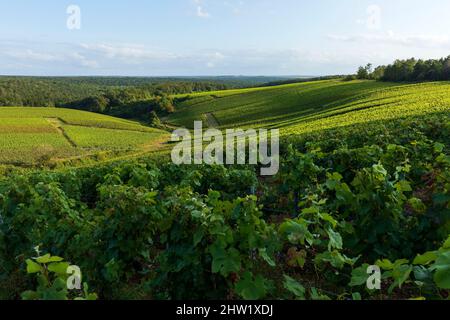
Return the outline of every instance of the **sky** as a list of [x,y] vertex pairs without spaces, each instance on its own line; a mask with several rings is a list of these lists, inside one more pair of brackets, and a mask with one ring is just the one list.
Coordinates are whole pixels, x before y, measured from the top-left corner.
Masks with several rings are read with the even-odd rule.
[[273,76],[346,74],[354,72],[359,65],[370,63],[377,65],[390,63],[398,58],[438,58],[450,55],[450,1],[445,0],[249,0],[57,0],[0,0],[0,74],[13,75],[72,76],[76,75],[131,76],[205,76],[228,75],[269,75]]

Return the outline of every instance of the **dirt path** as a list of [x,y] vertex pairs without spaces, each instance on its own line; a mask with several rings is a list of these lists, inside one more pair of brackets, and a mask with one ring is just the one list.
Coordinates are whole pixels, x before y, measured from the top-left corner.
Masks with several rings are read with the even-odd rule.
[[46,118],[47,121],[64,137],[72,147],[77,147],[76,143],[69,137],[62,127],[62,126],[64,123],[58,118]]

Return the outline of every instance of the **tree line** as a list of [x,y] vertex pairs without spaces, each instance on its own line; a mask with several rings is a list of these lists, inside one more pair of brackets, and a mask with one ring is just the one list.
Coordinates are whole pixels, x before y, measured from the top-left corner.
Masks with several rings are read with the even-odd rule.
[[[62,105],[62,107],[106,114],[122,118],[133,119],[149,120],[149,116],[153,111],[152,117],[155,117],[156,114],[163,115],[169,114],[175,111],[175,100],[169,95],[162,91],[151,92],[145,91],[141,91],[135,88],[129,88],[125,89],[117,89],[111,90]],[[151,117],[150,123],[154,121]]]
[[[98,106],[102,105],[103,96],[117,102],[116,96],[128,101],[147,100],[156,96],[219,90],[241,87],[235,83],[229,84],[223,81],[216,82],[208,80],[166,80],[154,78],[132,78],[98,77],[16,77],[0,77],[0,106],[60,107],[64,107],[71,104],[84,104],[90,101],[99,102]],[[92,108],[95,109],[97,103],[94,103]],[[242,86],[246,86],[243,81]]]
[[[157,115],[163,115],[174,112],[174,101],[170,96],[177,94],[222,90],[236,88],[238,80],[234,79],[232,83],[228,84],[223,80],[217,82],[197,79],[187,80],[159,78],[126,78],[104,77],[0,77],[0,106],[58,107],[75,109],[111,115],[124,118],[146,120],[152,122],[158,122]],[[240,86],[246,86],[244,81]]]
[[370,64],[360,67],[355,75],[347,77],[347,80],[355,79],[366,79],[396,82],[410,82],[433,81],[450,81],[450,55],[449,57],[438,59],[431,59],[425,60],[412,58],[404,60],[397,60],[392,64],[379,66],[375,68]]

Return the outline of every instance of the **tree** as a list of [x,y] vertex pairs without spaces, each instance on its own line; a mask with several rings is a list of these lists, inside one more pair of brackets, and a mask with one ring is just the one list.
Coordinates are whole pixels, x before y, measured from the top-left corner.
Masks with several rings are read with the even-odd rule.
[[97,96],[90,96],[79,101],[75,101],[64,106],[66,107],[93,112],[100,113],[104,113],[108,107],[109,105],[109,101],[105,96],[101,95]]
[[372,72],[373,65],[370,63],[368,63],[365,68],[367,72],[369,75],[369,77]]
[[100,96],[88,97],[85,101],[87,107],[89,111],[94,112],[100,113],[104,113],[109,103],[109,100],[107,99],[102,95]]
[[369,79],[371,78],[372,68],[372,64],[370,63],[363,67],[364,66],[359,67],[357,74],[357,79]]
[[151,111],[149,116],[150,124],[155,127],[159,127],[161,126],[161,122],[156,112],[155,111]]
[[156,97],[155,101],[156,101],[158,111],[166,113],[172,113],[176,110],[175,109],[172,98],[164,94],[161,95]]
[[450,80],[450,56],[444,59],[443,59],[442,63],[443,67],[442,76],[442,80]]
[[437,81],[450,80],[450,57],[446,57],[448,58],[423,60],[417,60],[413,58],[405,60],[396,60],[392,65],[383,66],[384,70],[384,74],[379,79],[386,81],[400,82],[409,81]]
[[371,78],[375,80],[379,80],[383,78],[385,71],[386,67],[384,66],[379,66],[372,72],[371,77]]
[[368,79],[368,73],[366,69],[365,68],[361,66],[362,67],[359,67],[357,74],[357,79]]
[[428,68],[426,64],[422,59],[418,60],[415,66],[414,65],[414,70],[412,76],[413,79],[417,81],[421,81],[425,80],[427,69]]

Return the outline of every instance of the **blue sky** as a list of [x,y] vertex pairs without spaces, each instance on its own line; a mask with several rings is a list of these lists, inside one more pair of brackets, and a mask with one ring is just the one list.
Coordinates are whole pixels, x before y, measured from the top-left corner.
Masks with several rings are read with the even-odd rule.
[[[70,1],[54,0],[29,1],[25,0],[0,1],[0,74],[39,75],[114,75],[137,76],[250,75],[316,75],[350,73],[359,65],[371,62],[376,65],[388,63],[395,59],[408,57],[435,58],[450,55],[450,0],[373,0],[198,0],[74,0]],[[71,4],[80,9],[80,16],[74,11],[66,12]],[[80,28],[73,29],[79,23]]]

